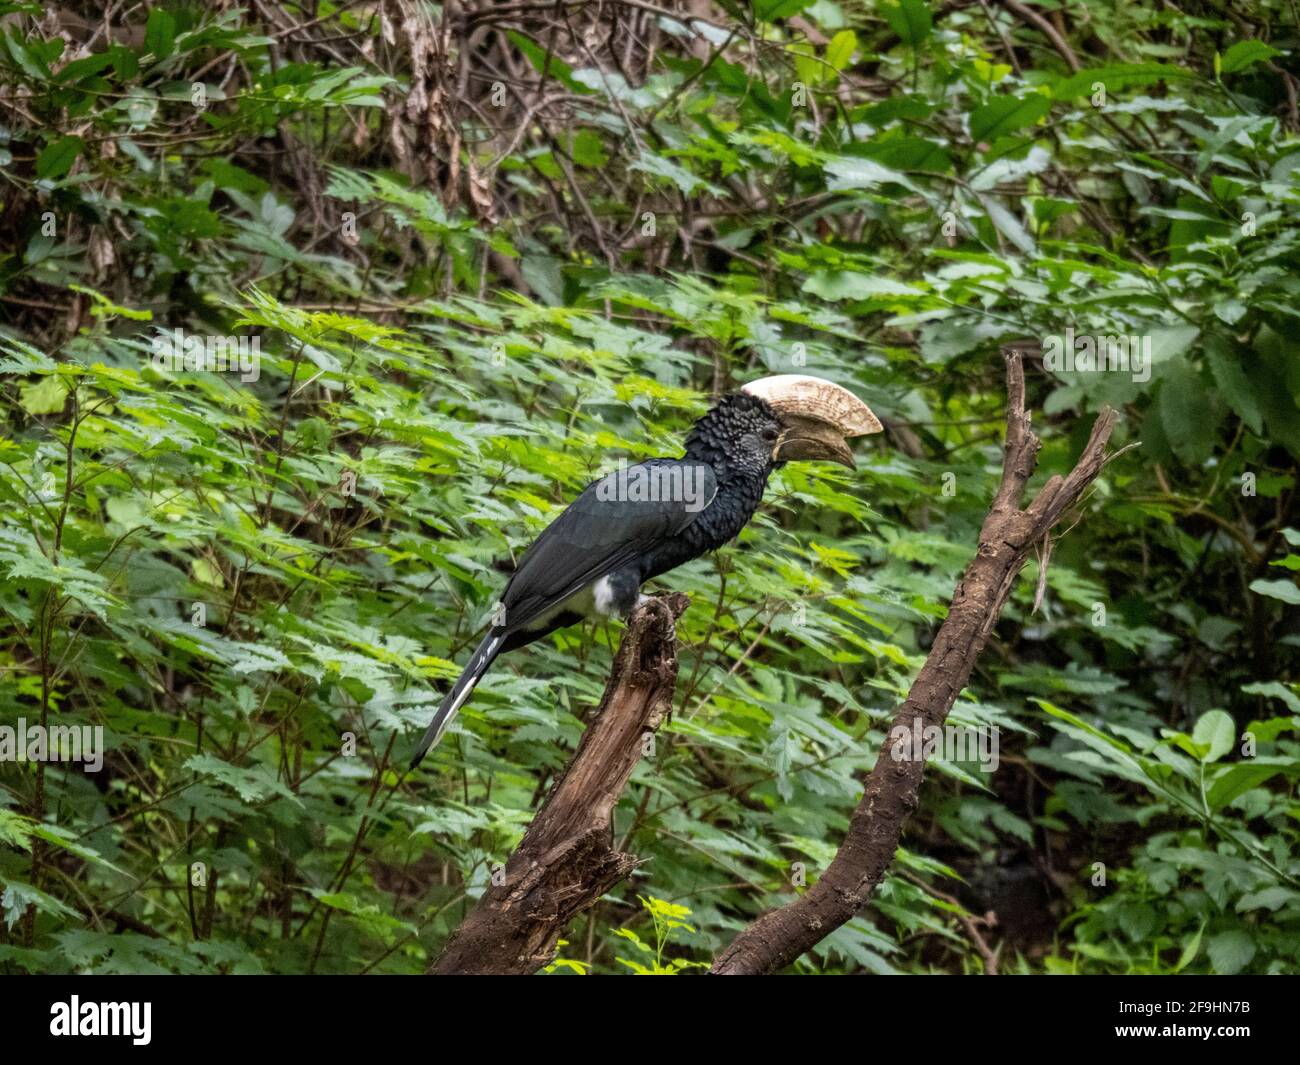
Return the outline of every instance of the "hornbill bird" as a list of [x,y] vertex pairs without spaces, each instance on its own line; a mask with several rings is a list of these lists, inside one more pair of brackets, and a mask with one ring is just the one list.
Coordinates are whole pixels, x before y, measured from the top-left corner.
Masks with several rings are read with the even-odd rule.
[[864,403],[842,386],[808,375],[777,375],[754,381],[724,398],[695,423],[686,438],[684,456],[676,459],[655,459],[615,471],[588,486],[541,534],[524,555],[508,583],[485,636],[437,710],[412,759],[412,769],[437,742],[496,657],[584,619],[627,615],[642,599],[641,584],[734,539],[756,511],[771,472],[789,460],[830,460],[853,468],[853,455],[845,439],[881,431],[881,423]]

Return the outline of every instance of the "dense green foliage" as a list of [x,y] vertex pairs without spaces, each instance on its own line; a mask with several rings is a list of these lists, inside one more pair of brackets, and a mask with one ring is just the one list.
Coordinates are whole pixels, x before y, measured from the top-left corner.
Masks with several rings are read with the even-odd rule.
[[[859,468],[787,465],[738,543],[661,581],[690,594],[675,711],[618,806],[616,836],[644,864],[569,933],[555,972],[693,971],[754,917],[814,880],[835,851],[887,726],[940,622],[999,478],[1004,404],[1001,345],[1026,348],[1042,478],[1069,468],[1103,403],[1123,411],[1114,461],[1051,549],[1041,607],[1029,567],[952,720],[1000,728],[1001,766],[935,762],[895,864],[867,910],[796,965],[803,972],[980,972],[992,947],[1004,972],[1294,972],[1300,952],[1300,594],[1296,464],[1300,454],[1300,174],[1294,2],[989,4],[779,2],[697,5],[674,21],[649,5],[458,5],[366,4],[152,6],[108,23],[99,5],[0,3],[0,164],[5,235],[0,257],[0,723],[103,725],[108,752],[99,774],[66,764],[0,763],[0,965],[12,972],[421,972],[512,849],[600,694],[619,627],[572,629],[500,661],[430,760],[405,776],[405,757],[493,608],[513,558],[582,486],[620,460],[671,454],[713,396],[765,372],[813,372],[853,388],[888,424],[859,450]],[[1150,374],[1054,369],[1039,353],[1065,332],[1150,337]],[[258,377],[156,366],[157,336],[256,336]]]

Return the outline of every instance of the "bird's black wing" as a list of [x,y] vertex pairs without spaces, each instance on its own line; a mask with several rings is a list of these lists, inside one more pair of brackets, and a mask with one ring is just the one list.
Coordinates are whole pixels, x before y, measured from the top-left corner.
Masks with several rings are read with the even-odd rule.
[[[617,471],[588,486],[566,510],[551,523],[525,553],[503,596],[506,629],[516,632],[589,584],[630,564],[642,553],[681,532],[694,521],[717,493],[716,477],[711,467],[704,463],[658,459]],[[677,497],[658,500],[630,498],[641,475],[670,480],[673,467],[681,468],[683,478],[691,477],[690,500],[678,492],[659,493]]]

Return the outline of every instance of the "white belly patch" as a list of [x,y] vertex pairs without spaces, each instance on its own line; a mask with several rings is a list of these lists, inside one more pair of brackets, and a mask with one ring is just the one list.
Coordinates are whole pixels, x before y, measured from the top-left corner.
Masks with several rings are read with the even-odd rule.
[[612,616],[618,613],[617,607],[614,601],[614,593],[610,576],[606,576],[596,581],[592,587],[592,598],[595,612],[604,616]]
[[620,612],[616,603],[611,578],[606,576],[578,591],[562,602],[538,617],[526,627],[530,631],[545,628],[555,616],[565,612],[573,612],[587,618],[620,616]]

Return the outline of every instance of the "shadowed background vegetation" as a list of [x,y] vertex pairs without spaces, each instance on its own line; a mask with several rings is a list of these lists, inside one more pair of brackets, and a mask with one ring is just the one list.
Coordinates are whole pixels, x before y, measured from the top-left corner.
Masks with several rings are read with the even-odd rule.
[[[1024,349],[1044,477],[1068,469],[1103,403],[1122,410],[1115,444],[1142,443],[1106,469],[1041,572],[1026,571],[952,721],[1000,729],[1000,767],[934,762],[896,862],[867,909],[794,966],[797,972],[1295,972],[1300,943],[1297,458],[1300,454],[1298,23],[1294,2],[839,2],[529,4],[219,0],[200,5],[0,4],[0,723],[102,725],[108,750],[99,774],[65,764],[0,763],[0,967],[10,972],[422,972],[510,852],[599,698],[620,626],[573,628],[501,661],[420,771],[403,776],[407,754],[493,609],[514,558],[583,486],[619,461],[678,454],[684,432],[716,395],[765,373],[810,372],[853,388],[887,424],[859,449],[859,468],[788,465],[738,543],[663,580],[688,594],[675,709],[617,808],[616,839],[645,862],[569,932],[554,972],[690,972],[758,914],[810,884],[835,852],[889,719],[924,657],[998,481],[1003,423],[1002,345]],[[1149,375],[1053,369],[1042,348],[1066,332],[1150,337]],[[258,378],[155,366],[158,336],[256,337]]]

